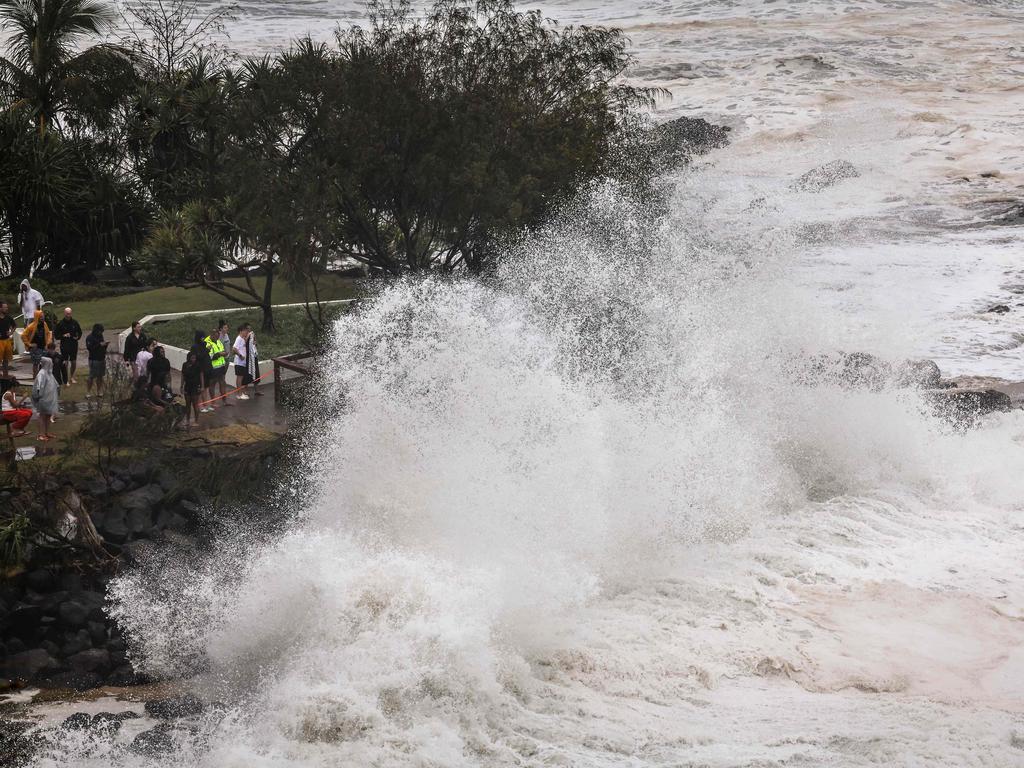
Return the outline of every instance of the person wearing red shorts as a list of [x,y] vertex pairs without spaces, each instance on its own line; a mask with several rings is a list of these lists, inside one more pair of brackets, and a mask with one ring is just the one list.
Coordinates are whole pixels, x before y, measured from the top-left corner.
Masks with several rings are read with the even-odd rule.
[[12,431],[11,436],[16,437],[24,436],[26,428],[33,415],[33,410],[24,407],[27,398],[18,399],[17,394],[19,383],[15,380],[9,380],[9,388],[4,392],[1,400],[2,408],[0,415],[3,421],[11,426]]

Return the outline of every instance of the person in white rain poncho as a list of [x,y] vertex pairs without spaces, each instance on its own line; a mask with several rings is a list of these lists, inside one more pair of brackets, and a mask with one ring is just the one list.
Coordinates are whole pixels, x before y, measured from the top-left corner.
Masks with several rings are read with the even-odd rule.
[[40,421],[40,431],[39,440],[46,441],[52,439],[49,433],[49,428],[59,407],[59,386],[53,374],[53,360],[48,357],[43,357],[40,361],[40,368],[34,380],[31,397],[35,409]]
[[22,318],[23,324],[27,325],[35,316],[35,311],[43,309],[44,301],[43,295],[37,290],[32,288],[27,278],[20,283],[19,297],[19,301],[22,313]]

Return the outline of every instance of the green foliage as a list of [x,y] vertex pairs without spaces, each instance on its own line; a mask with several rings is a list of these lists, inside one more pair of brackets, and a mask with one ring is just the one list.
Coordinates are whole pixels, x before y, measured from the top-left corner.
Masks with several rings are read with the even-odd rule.
[[[560,27],[536,12],[518,11],[511,0],[437,0],[423,13],[404,0],[370,0],[368,25],[338,32],[333,45],[299,39],[286,53],[238,63],[210,38],[231,11],[205,12],[199,0],[128,3],[122,24],[129,30],[119,46],[101,41],[113,22],[113,5],[99,0],[0,0],[0,23],[11,36],[0,65],[0,268],[9,273],[129,263],[154,284],[200,287],[236,304],[260,308],[264,331],[274,330],[273,289],[282,282],[301,294],[320,326],[321,289],[331,271],[361,263],[373,274],[487,269],[507,235],[537,225],[581,186],[622,166],[619,156],[634,133],[636,108],[652,104],[653,92],[629,86],[621,77],[631,62],[622,33],[601,27]],[[224,280],[226,268],[240,279]]]
[[0,58],[0,100],[6,108],[25,112],[40,135],[46,134],[63,113],[68,113],[71,120],[98,125],[106,125],[111,107],[130,85],[132,70],[125,52],[116,46],[103,44],[87,47],[85,42],[100,36],[112,27],[116,19],[112,5],[101,0],[0,0],[0,30],[8,35],[7,55]]
[[649,104],[653,94],[618,82],[630,59],[620,32],[596,27],[555,27],[538,13],[517,11],[509,0],[438,0],[424,20],[412,14],[409,3],[370,3],[371,26],[340,33],[336,49],[306,39],[275,60],[250,63],[240,81],[246,131],[237,138],[244,150],[230,167],[246,178],[261,178],[262,184],[251,186],[239,213],[246,233],[257,233],[250,246],[282,253],[292,273],[320,269],[332,259],[350,258],[390,274],[434,268],[481,270],[494,255],[495,237],[509,230],[537,224],[556,202],[605,170],[608,151],[632,107]]
[[22,513],[14,513],[9,516],[0,519],[0,568],[7,569],[17,567],[25,562],[30,547],[32,528],[31,522],[28,516]]

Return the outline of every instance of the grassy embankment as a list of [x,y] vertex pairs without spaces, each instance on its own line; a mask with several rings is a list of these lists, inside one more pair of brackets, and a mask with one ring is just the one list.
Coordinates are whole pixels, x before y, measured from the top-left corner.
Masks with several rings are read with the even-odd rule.
[[[142,291],[130,294],[74,303],[75,316],[87,331],[95,323],[101,323],[109,330],[126,328],[134,321],[150,314],[232,309],[240,306],[211,291],[200,288],[187,289],[175,287],[167,287]],[[353,298],[357,297],[357,281],[344,278],[323,278],[321,288],[321,299],[326,300]],[[291,288],[281,280],[275,282],[273,300],[274,304],[298,303],[303,301],[302,291]],[[53,311],[59,314],[65,305],[60,295],[46,295],[46,299],[54,302]],[[263,278],[253,278],[258,291],[263,289]],[[257,317],[261,317],[259,309],[249,310]],[[237,279],[227,281],[241,285],[244,281]]]
[[[262,314],[258,308],[243,308],[239,311],[223,312],[230,309],[239,310],[239,306],[208,290],[167,287],[73,304],[75,315],[87,333],[95,322],[102,323],[108,331],[126,328],[133,322],[149,314],[210,311],[209,315],[195,316],[154,324],[146,330],[163,342],[176,346],[189,347],[194,329],[208,327],[222,314],[234,328],[247,321],[257,329],[261,356],[265,358],[300,350],[312,331],[303,307],[275,310],[276,334],[260,333]],[[321,287],[322,301],[358,297],[358,281],[342,278],[324,278]],[[274,290],[274,304],[285,304],[303,301],[302,293],[279,281]],[[46,296],[56,302],[55,311],[62,310],[58,296]],[[262,290],[262,277],[252,281]]]

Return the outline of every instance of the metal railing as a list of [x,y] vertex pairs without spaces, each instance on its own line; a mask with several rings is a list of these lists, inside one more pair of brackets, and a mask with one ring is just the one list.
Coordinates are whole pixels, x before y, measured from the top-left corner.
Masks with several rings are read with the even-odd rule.
[[312,366],[304,364],[298,361],[307,360],[314,357],[314,352],[306,351],[272,358],[274,369],[274,393],[275,403],[280,402],[283,381],[281,374],[282,369],[298,373],[307,378],[312,372]]

